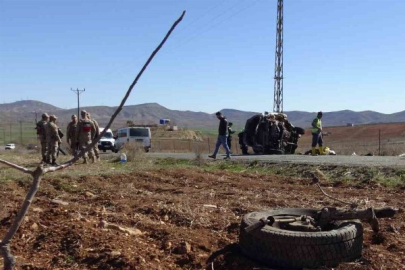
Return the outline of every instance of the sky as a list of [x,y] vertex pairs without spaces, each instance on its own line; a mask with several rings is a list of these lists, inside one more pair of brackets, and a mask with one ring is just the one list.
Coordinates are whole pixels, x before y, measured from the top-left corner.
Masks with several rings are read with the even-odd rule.
[[[70,89],[85,89],[80,98],[82,106],[117,106],[136,75],[151,53],[160,42],[174,21],[186,10],[184,19],[155,58],[135,87],[126,105],[156,102],[170,109],[200,111],[211,113],[226,108],[248,111],[271,111],[273,107],[277,0],[271,0],[25,0],[0,0],[0,104],[23,100],[39,100],[64,109],[77,107],[77,97]],[[347,109],[357,111],[372,110],[384,113],[392,113],[405,110],[405,70],[405,0],[284,0],[284,111],[334,111]]]

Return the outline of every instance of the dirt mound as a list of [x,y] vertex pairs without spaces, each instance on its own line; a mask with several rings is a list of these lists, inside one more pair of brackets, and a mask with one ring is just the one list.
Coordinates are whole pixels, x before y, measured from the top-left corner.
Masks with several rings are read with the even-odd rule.
[[172,131],[165,127],[158,127],[154,128],[151,128],[152,135],[152,139],[169,139],[188,140],[199,141],[203,141],[203,136],[201,132],[200,131],[179,129],[180,130],[174,130]]

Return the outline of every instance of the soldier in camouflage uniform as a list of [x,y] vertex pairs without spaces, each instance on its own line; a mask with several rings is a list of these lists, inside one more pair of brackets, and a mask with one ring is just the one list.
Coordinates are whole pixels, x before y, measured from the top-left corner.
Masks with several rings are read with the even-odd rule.
[[[78,145],[80,151],[84,150],[87,146],[91,144],[95,133],[96,133],[95,127],[93,122],[88,118],[87,113],[84,109],[82,112],[81,110],[81,118],[82,118],[79,122],[77,126],[76,137],[76,141]],[[85,165],[87,163],[88,155],[89,155],[91,159],[95,162],[94,153],[92,149],[90,149],[87,154],[86,152],[83,157]]]
[[36,128],[37,134],[41,144],[41,146],[42,162],[47,163],[45,162],[49,162],[49,160],[47,160],[47,151],[46,132],[46,126],[48,123],[49,119],[49,115],[47,113],[43,113],[45,114],[42,114],[42,120],[37,123]]
[[72,155],[76,155],[77,151],[77,144],[76,137],[78,121],[77,122],[77,117],[76,115],[72,115],[71,117],[72,121],[68,124],[67,129],[67,142],[70,148]]
[[48,155],[47,159],[50,160],[52,165],[58,165],[56,162],[57,154],[60,142],[61,143],[62,142],[58,132],[59,128],[56,124],[57,117],[55,115],[51,115],[49,118],[49,122],[46,126],[46,139],[48,150],[47,155]]
[[[98,122],[94,119],[92,119],[90,113],[87,113],[88,119],[93,122],[95,129],[95,134],[92,134],[92,140],[95,140],[99,135],[99,127]],[[95,156],[96,160],[99,161],[100,159],[99,151],[98,146],[97,144],[96,144],[93,149]]]

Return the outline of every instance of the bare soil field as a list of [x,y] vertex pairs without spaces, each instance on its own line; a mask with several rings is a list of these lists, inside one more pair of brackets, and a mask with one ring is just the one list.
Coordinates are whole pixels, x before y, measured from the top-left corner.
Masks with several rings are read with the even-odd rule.
[[[321,208],[327,206],[340,206],[324,196],[312,183],[312,172],[317,167],[298,166],[289,173],[283,173],[284,168],[272,164],[266,171],[252,164],[244,166],[222,162],[210,163],[196,159],[196,161],[144,160],[145,168],[140,168],[135,161],[126,164],[112,163],[106,160],[89,166],[77,165],[62,172],[46,176],[25,221],[11,245],[13,253],[17,255],[18,269],[182,269],[271,269],[244,256],[237,247],[240,221],[243,215],[254,210],[287,207]],[[381,234],[374,235],[369,225],[364,222],[365,234],[363,258],[355,262],[341,264],[337,269],[405,269],[405,213],[401,210],[394,219],[381,219]],[[323,167],[322,170],[340,180],[323,183],[326,191],[341,199],[359,202],[363,207],[370,206],[378,207],[391,206],[404,209],[404,186],[392,186],[374,181],[369,169],[359,168],[352,181],[344,181],[344,168]],[[11,174],[3,165],[0,169],[0,235],[4,234],[24,196],[30,182]],[[391,169],[385,173],[388,177],[401,175],[405,172]],[[62,204],[54,199],[67,203]]]
[[[322,132],[331,132],[331,135],[327,136],[328,140],[332,142],[342,142],[365,141],[374,141],[378,140],[379,131],[381,135],[381,139],[386,140],[390,139],[391,140],[405,139],[405,123],[391,123],[387,124],[360,125],[351,127],[344,126],[338,127],[324,127]],[[300,139],[304,142],[310,143],[311,139],[312,139],[311,135],[310,130],[307,130],[306,134]]]
[[[377,155],[379,151],[383,155],[397,155],[405,152],[405,123],[393,123],[391,124],[384,124],[362,125],[350,127],[324,127],[323,132],[330,132],[331,134],[327,136],[324,136],[325,145],[329,146],[338,152],[338,154],[350,154],[354,152],[358,154],[364,154],[373,153]],[[306,134],[299,140],[299,151],[305,151],[310,149],[312,137],[310,130],[306,130]],[[381,143],[379,150],[379,139]]]

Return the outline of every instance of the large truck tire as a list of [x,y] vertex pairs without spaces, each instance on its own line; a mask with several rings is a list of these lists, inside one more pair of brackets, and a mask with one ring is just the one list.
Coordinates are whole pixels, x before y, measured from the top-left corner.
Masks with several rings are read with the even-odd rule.
[[261,218],[280,215],[291,216],[299,216],[304,215],[315,216],[318,210],[310,209],[290,208],[257,212],[253,212],[244,216],[242,220],[240,234],[240,246],[243,252],[249,257],[273,267],[278,267],[290,269],[315,268],[322,266],[334,267],[341,262],[352,261],[361,257],[363,238],[363,228],[361,222],[356,220],[344,221],[333,225],[331,230],[318,232],[306,232],[285,230],[267,225],[260,229],[257,229],[249,233],[243,229],[248,226],[258,222]]

